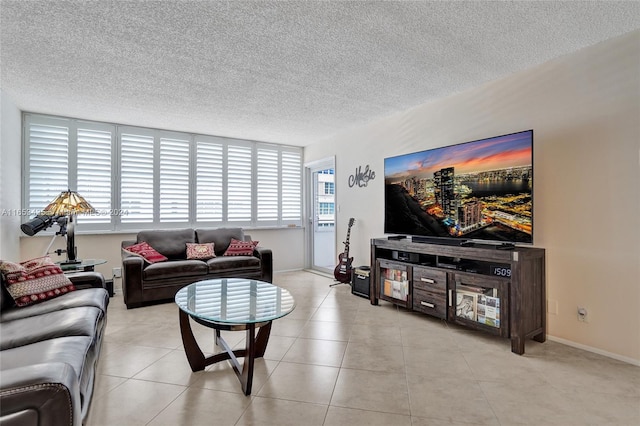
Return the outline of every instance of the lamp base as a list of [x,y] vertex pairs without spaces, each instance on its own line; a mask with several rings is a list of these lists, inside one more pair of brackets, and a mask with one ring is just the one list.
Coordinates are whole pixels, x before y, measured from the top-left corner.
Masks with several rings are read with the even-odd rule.
[[82,261],[80,260],[68,260],[60,262],[60,265],[61,267],[69,265],[76,265],[82,263]]

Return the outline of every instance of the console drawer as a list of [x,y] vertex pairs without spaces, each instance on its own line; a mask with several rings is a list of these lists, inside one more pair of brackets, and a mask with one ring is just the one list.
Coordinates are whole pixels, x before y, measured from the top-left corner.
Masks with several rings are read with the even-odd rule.
[[421,290],[439,293],[446,293],[447,287],[447,275],[444,271],[421,267],[413,267],[413,287]]
[[413,310],[428,314],[439,318],[446,319],[447,306],[446,299],[447,301],[446,292],[441,293],[435,293],[414,288],[413,293]]

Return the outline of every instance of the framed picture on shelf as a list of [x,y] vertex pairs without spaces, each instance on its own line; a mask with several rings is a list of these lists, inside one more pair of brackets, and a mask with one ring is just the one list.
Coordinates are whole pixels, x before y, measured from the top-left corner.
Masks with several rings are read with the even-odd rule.
[[456,293],[456,316],[473,321],[476,321],[476,306],[478,294],[476,293],[457,290]]

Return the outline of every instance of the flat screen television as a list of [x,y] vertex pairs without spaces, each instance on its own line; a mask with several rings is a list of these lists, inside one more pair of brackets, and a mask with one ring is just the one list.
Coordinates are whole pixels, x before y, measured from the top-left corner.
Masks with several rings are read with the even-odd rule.
[[533,244],[533,129],[520,132],[392,157],[384,159],[385,193],[385,212],[384,233],[411,236],[414,240],[438,238],[437,242],[454,242],[482,240],[512,244],[521,243]]

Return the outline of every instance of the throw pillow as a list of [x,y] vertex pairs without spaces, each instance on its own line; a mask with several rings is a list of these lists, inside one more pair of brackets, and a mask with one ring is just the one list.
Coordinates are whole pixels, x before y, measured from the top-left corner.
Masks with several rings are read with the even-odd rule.
[[142,242],[126,247],[125,246],[124,250],[144,258],[148,262],[152,264],[168,260],[168,258],[158,252],[146,242]]
[[186,247],[187,259],[194,259],[205,260],[210,259],[216,257],[214,250],[214,243],[204,243],[200,244],[196,243],[186,243]]
[[4,275],[7,290],[14,300],[17,306],[21,307],[48,300],[75,290],[76,288],[64,274],[60,267],[51,261],[51,259],[47,256],[26,261],[19,264],[5,261],[0,262],[0,270]]
[[259,241],[242,241],[232,238],[229,246],[223,256],[249,256],[253,255],[254,248],[258,245]]

